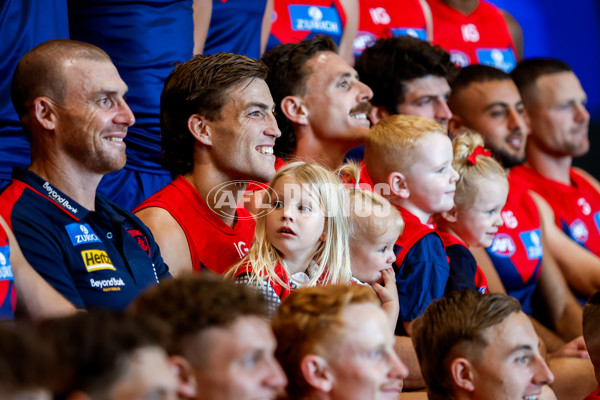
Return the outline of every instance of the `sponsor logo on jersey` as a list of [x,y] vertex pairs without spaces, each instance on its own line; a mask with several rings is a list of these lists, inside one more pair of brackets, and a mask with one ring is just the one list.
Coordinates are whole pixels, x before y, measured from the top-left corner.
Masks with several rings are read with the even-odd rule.
[[13,272],[9,260],[10,250],[8,245],[0,247],[0,280],[13,280],[14,278]]
[[110,277],[112,278],[101,280],[97,280],[90,277],[90,286],[93,288],[98,288],[105,292],[116,291],[120,291],[122,286],[126,286],[122,278],[114,277]]
[[589,237],[589,233],[588,229],[586,225],[583,221],[579,219],[575,219],[569,227],[572,238],[579,243],[583,244],[586,243]]
[[88,224],[84,223],[73,223],[65,226],[69,237],[71,241],[74,246],[84,244],[98,242],[96,243],[101,243],[101,241]]
[[314,33],[318,33],[333,34],[337,35],[341,34],[341,22],[338,14],[334,7],[323,7],[300,5],[289,5],[289,11],[291,22],[291,26],[294,31],[310,31]]
[[510,229],[515,229],[518,225],[518,221],[516,217],[512,211],[510,210],[505,210],[501,212],[501,217],[506,227]]
[[540,229],[536,229],[532,230],[519,233],[520,239],[526,249],[527,257],[530,260],[538,259],[542,258],[543,252],[541,241]]
[[491,49],[477,49],[476,53],[479,64],[491,66],[502,70],[507,73],[511,71],[516,65],[516,57],[512,49],[500,49],[495,48]]
[[456,50],[450,50],[451,61],[457,65],[461,67],[467,66],[470,65],[470,58],[466,53]]
[[410,36],[423,40],[427,40],[427,36],[426,31],[425,29],[411,28],[399,27],[395,27],[397,28],[391,28],[390,30],[392,33],[394,37],[403,36]]
[[498,233],[494,238],[490,250],[491,252],[500,257],[510,258],[516,251],[516,247],[514,242],[511,236],[504,233]]
[[242,258],[246,255],[249,249],[248,248],[248,247],[244,241],[240,241],[236,243],[234,243],[234,247],[235,247],[237,252],[238,252],[239,257]]
[[597,230],[600,232],[600,211],[598,212],[596,212],[593,217],[596,225]]
[[88,272],[92,272],[100,270],[116,270],[106,252],[102,250],[85,250],[81,252],[82,258],[85,266]]
[[46,190],[48,196],[53,199],[63,207],[74,214],[78,214],[78,210],[70,204],[69,200],[59,194],[52,186],[49,182],[45,182],[41,187]]
[[581,208],[581,212],[585,215],[590,215],[592,210],[590,205],[585,198],[582,197],[577,200],[577,205]]

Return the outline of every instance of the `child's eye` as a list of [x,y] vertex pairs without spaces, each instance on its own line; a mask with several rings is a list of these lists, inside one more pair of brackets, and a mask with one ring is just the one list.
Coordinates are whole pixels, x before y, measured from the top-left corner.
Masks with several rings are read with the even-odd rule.
[[278,209],[283,207],[283,203],[280,201],[275,201],[272,203],[272,207],[275,209]]
[[382,248],[378,250],[378,252],[383,253],[385,253],[387,251],[388,247],[389,246],[386,246],[382,247]]
[[310,213],[312,210],[310,206],[306,205],[299,205],[299,210],[304,213]]
[[378,358],[382,356],[383,354],[383,350],[381,349],[374,349],[370,351],[368,355],[371,358]]
[[436,171],[436,173],[442,173],[446,170],[446,166],[445,166],[441,168]]

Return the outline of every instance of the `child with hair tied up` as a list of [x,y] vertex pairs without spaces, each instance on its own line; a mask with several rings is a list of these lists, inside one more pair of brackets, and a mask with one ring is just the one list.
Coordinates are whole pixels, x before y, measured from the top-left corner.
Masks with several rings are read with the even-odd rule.
[[239,282],[254,286],[260,290],[268,300],[271,313],[275,312],[284,298],[297,287],[330,284],[349,283],[351,278],[349,247],[349,228],[346,214],[347,192],[334,173],[319,165],[294,162],[280,169],[273,178],[263,198],[263,209],[268,209],[264,215],[258,214],[254,240],[248,253],[240,262],[231,268],[227,275]]
[[476,289],[483,293],[487,293],[487,280],[468,247],[490,247],[499,227],[504,225],[500,213],[506,202],[508,194],[508,181],[504,169],[483,146],[484,142],[481,136],[474,132],[466,130],[453,140],[453,167],[459,174],[454,201],[455,205],[451,210],[440,213],[436,222],[449,259],[451,280],[456,287],[447,287],[447,291],[463,289],[474,284]]
[[342,166],[339,171],[340,175],[344,180],[354,182],[354,184],[346,184],[349,192],[350,252],[353,283],[360,285],[370,285],[379,297],[382,303],[382,307],[395,329],[399,313],[399,303],[394,271],[392,265],[396,258],[394,251],[394,245],[404,228],[404,222],[399,212],[382,196],[370,190],[361,189],[361,165],[351,162]]

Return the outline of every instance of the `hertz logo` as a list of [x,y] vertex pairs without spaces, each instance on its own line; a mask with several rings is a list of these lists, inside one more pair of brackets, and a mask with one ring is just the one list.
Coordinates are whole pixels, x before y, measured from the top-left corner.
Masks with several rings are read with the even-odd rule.
[[85,250],[81,252],[84,263],[88,272],[90,272],[107,269],[112,270],[116,270],[106,252],[102,250]]

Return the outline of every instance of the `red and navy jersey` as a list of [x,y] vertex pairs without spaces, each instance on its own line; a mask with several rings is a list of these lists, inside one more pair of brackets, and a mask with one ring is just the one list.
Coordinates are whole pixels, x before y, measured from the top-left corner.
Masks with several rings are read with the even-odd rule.
[[[210,208],[192,185],[182,176],[178,176],[175,180],[137,207],[134,212],[150,207],[158,207],[166,210],[179,224],[186,236],[192,260],[192,268],[197,272],[207,268],[217,274],[222,274],[241,259],[248,251],[254,236],[255,221],[251,214],[243,207],[237,207],[237,219],[233,228],[224,223],[215,212]],[[214,196],[224,195],[220,201],[227,201],[231,199],[221,192],[215,191]]]
[[262,29],[262,24],[267,0],[214,0],[212,3],[212,11],[210,23],[204,47],[203,54],[208,55],[220,52],[229,52],[244,55],[258,60],[261,56],[260,48]]
[[99,307],[117,309],[123,309],[147,287],[171,276],[149,229],[136,216],[100,195],[96,195],[94,211],[89,211],[34,172],[18,169],[13,176],[13,182],[0,194],[0,212],[13,231],[25,257],[34,269],[51,285],[77,308]]
[[403,321],[411,321],[421,315],[432,301],[440,298],[444,295],[447,281],[450,275],[448,259],[441,238],[437,232],[419,221],[417,217],[403,208],[398,208],[405,223],[404,231],[395,244],[396,261],[394,265],[400,304],[400,316],[396,329],[397,334],[403,334]]
[[194,29],[192,0],[149,0],[133,1],[111,0],[69,0],[69,22],[70,38],[93,44],[101,48],[109,54],[121,77],[128,86],[127,102],[136,118],[135,124],[129,128],[125,141],[127,145],[127,169],[170,176],[160,165],[160,98],[165,80],[176,64],[189,60],[193,54],[193,39]]
[[508,177],[510,187],[507,201],[501,213],[504,224],[498,230],[491,245],[486,250],[508,294],[519,300],[525,313],[531,315],[532,311],[531,298],[537,286],[542,266],[543,248],[542,246],[540,220],[537,207],[526,188],[519,186],[513,177],[511,172]]
[[[270,279],[266,276],[262,277],[261,278],[266,280],[280,299],[283,300],[290,294],[293,287],[292,282],[288,273],[284,267],[278,262],[274,270],[275,275],[281,279],[281,280],[287,285],[283,286],[277,282]],[[254,273],[252,266],[248,262],[243,266],[239,267],[233,276],[234,279],[238,278],[243,275],[250,275]]]
[[509,73],[517,64],[517,51],[503,15],[497,7],[484,0],[480,0],[476,9],[470,15],[464,15],[459,11],[445,4],[443,0],[428,0],[431,10],[433,22],[433,43],[439,45],[450,52],[452,60],[460,66],[466,66],[472,64],[480,64],[492,66]]
[[446,293],[456,290],[471,289],[476,290],[484,294],[488,292],[488,288],[487,279],[470,251],[465,243],[457,237],[447,232],[438,231],[442,239],[448,257],[450,268],[450,277],[446,289]]
[[357,35],[353,42],[353,51],[355,56],[359,56],[369,44],[380,38],[385,38],[408,35],[424,40],[428,39],[426,19],[421,4],[419,0],[361,0],[359,3],[359,25]]
[[272,20],[271,33],[267,45],[267,51],[281,43],[291,43],[300,41],[311,38],[318,34],[325,34],[331,37],[339,47],[346,22],[346,16],[342,5],[339,0],[274,0],[274,7]]
[[570,238],[598,256],[600,256],[600,194],[592,184],[583,176],[573,169],[570,170],[570,184],[568,185],[547,178],[529,166],[514,167],[511,173],[520,184],[541,195],[554,211],[556,225]]
[[14,284],[14,276],[9,257],[10,257],[10,252],[8,238],[4,229],[0,225],[0,321],[13,320],[16,304],[16,292]]

